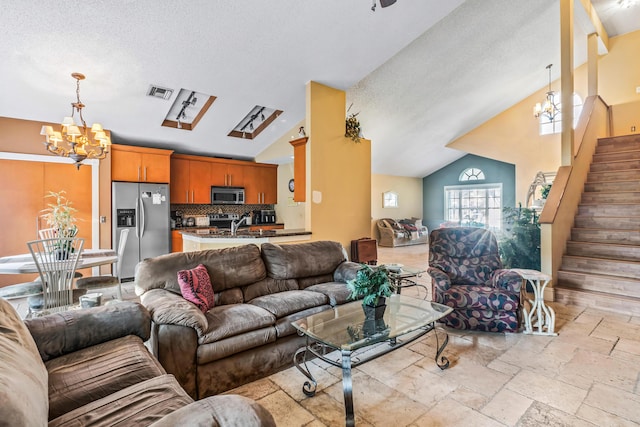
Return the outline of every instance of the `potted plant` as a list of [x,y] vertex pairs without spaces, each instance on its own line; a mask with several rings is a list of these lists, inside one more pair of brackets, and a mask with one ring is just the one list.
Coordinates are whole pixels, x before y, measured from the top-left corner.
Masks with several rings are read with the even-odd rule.
[[[358,113],[352,113],[347,116],[346,121],[345,132],[345,136],[349,138],[356,143],[360,143],[360,139],[361,131],[360,124],[357,118]],[[352,103],[347,111],[347,113],[353,105]]]
[[77,210],[71,206],[71,202],[64,196],[65,190],[58,192],[50,191],[46,198],[54,198],[54,202],[46,204],[48,207],[44,209],[42,217],[50,228],[54,229],[56,238],[61,240],[53,245],[54,249],[58,251],[57,258],[64,259],[68,258],[69,252],[69,241],[62,242],[63,239],[67,239],[75,237],[78,231],[76,224],[76,219],[74,215]]
[[364,307],[383,307],[381,312],[384,312],[385,298],[391,295],[395,289],[389,278],[388,271],[384,266],[373,268],[368,265],[364,265],[356,274],[355,278],[347,282],[347,286],[351,293],[349,297],[351,299],[363,298],[362,302]]

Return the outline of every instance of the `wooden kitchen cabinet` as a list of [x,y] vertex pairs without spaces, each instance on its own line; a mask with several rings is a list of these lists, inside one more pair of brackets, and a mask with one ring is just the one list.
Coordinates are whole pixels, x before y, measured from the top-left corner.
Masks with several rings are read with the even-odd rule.
[[296,202],[305,202],[306,198],[306,145],[308,141],[308,137],[304,137],[289,141],[294,149],[294,196],[293,200]]
[[277,204],[277,165],[263,164],[255,164],[250,166],[245,166],[245,178],[244,183],[246,204]]
[[[0,180],[6,184],[0,187],[0,221],[3,225],[2,239],[0,239],[0,256],[4,256],[28,253],[27,241],[39,239],[38,230],[49,227],[42,217],[43,211],[49,203],[55,203],[54,199],[46,197],[50,191],[57,192],[64,190],[64,196],[71,202],[71,206],[77,210],[74,215],[77,219],[78,237],[85,238],[85,248],[91,248],[92,226],[92,217],[91,182],[92,176],[91,167],[83,166],[78,170],[71,164],[15,160],[0,160]],[[0,275],[0,287],[7,285],[34,280],[37,274],[27,274],[23,275]]]
[[170,199],[171,203],[182,204],[206,204],[210,203],[210,190],[211,184],[210,169],[210,163],[206,161],[194,160],[177,156],[173,156],[170,161],[171,166],[170,193]]
[[211,186],[221,186],[240,187],[244,186],[244,174],[246,166],[240,164],[216,160],[211,162]]
[[245,187],[245,204],[277,204],[277,165],[256,163],[247,161],[221,159],[199,156],[179,154],[173,154],[171,158],[170,201],[175,204],[209,204],[211,200],[210,186],[235,187]]
[[183,250],[183,240],[181,232],[178,230],[172,230],[172,252],[182,252]]
[[173,151],[169,150],[151,148],[128,146],[114,144],[111,147],[111,181],[139,182],[162,183],[166,183],[170,182],[170,157]]
[[268,225],[264,224],[266,225],[253,225],[249,227],[250,231],[269,230],[284,229],[284,224],[278,224]]

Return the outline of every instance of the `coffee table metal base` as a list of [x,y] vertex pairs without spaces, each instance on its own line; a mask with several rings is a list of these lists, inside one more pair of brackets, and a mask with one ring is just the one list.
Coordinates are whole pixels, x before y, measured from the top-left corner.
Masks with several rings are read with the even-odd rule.
[[[322,344],[307,336],[305,346],[297,350],[293,357],[294,365],[309,380],[304,382],[302,390],[306,396],[311,397],[315,395],[317,388],[317,382],[311,373],[307,365],[307,355],[310,354],[334,366],[342,368],[342,379],[345,408],[345,414],[346,426],[355,426],[355,420],[353,407],[352,368],[392,351],[409,343],[435,329],[435,324],[432,323],[418,330],[400,337],[376,343],[356,351],[342,350],[339,359],[335,354],[332,358],[328,356],[338,350]],[[440,346],[437,332],[433,331],[436,337],[436,349],[435,361],[438,367],[443,370],[449,368],[449,360],[442,354],[449,341],[448,333],[444,332],[445,338]]]

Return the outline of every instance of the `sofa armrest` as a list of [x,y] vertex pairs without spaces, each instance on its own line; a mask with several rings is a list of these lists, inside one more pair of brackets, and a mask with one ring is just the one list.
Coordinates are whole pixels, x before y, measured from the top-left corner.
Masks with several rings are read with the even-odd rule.
[[350,280],[355,279],[357,272],[362,268],[362,264],[357,263],[349,261],[345,261],[337,267],[334,273],[334,281],[337,282],[346,283]]
[[153,289],[141,295],[141,302],[149,311],[152,319],[155,324],[160,325],[165,324],[183,326],[192,328],[196,330],[199,336],[204,335],[208,328],[208,322],[204,313],[194,304],[186,300],[181,296],[171,292],[161,289]]
[[220,427],[231,426],[264,427],[277,427],[272,416],[263,406],[249,398],[237,395],[217,395],[196,401],[169,414],[151,425],[151,427],[171,427],[179,425]]
[[150,314],[141,304],[132,302],[122,302],[115,304],[87,309],[73,310],[57,313],[43,317],[24,320],[35,341],[42,360],[45,361],[108,341],[129,335],[137,335],[144,341],[148,340],[150,333]]
[[513,270],[507,269],[496,269],[492,274],[491,280],[492,286],[508,291],[515,293],[519,293],[522,285],[523,280],[521,276]]

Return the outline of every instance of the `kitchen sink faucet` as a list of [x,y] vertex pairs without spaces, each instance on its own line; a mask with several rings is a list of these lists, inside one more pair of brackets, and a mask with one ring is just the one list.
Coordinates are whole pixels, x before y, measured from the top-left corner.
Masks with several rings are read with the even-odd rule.
[[236,235],[238,230],[239,226],[246,222],[246,221],[248,217],[247,216],[243,216],[243,217],[236,221],[237,220],[232,220],[231,225],[231,235]]

